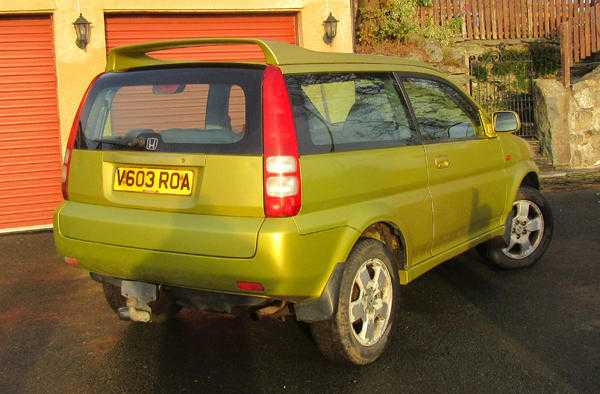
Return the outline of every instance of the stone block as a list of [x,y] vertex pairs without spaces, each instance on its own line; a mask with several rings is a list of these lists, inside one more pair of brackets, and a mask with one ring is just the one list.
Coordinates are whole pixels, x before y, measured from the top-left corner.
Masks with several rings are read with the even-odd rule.
[[555,80],[543,79],[539,79],[534,81],[534,92],[535,100],[534,115],[538,128],[540,144],[542,151],[550,160],[554,166],[566,166],[570,165],[570,150],[568,120],[569,105],[568,92],[561,83]]
[[584,109],[591,109],[595,106],[596,102],[596,97],[600,91],[600,83],[593,83],[589,80],[583,81],[573,85],[573,94],[574,102],[579,108]]
[[578,110],[576,106],[572,105],[571,104],[569,114],[569,127],[571,133],[581,133],[585,131],[593,128],[594,122],[594,112],[591,110],[586,110],[580,109]]

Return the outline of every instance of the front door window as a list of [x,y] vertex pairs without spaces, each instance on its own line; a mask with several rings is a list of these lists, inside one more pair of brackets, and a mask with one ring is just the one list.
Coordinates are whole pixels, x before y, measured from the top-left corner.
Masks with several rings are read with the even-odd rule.
[[458,91],[446,84],[435,80],[409,78],[404,81],[404,87],[411,101],[417,121],[423,135],[424,140],[434,142],[478,137],[476,132],[481,126],[477,112],[464,98]]

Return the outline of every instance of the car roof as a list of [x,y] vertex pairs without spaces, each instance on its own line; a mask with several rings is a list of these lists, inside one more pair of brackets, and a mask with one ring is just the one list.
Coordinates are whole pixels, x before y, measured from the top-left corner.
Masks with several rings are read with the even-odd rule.
[[[192,64],[198,64],[198,61],[172,60],[157,59],[147,54],[156,51],[186,47],[206,45],[233,44],[256,44],[262,51],[265,58],[264,64],[280,66],[285,70],[298,70],[307,71],[311,69],[335,68],[339,66],[340,70],[349,68],[372,69],[387,69],[413,71],[420,71],[430,74],[439,74],[436,70],[419,61],[390,56],[376,55],[367,55],[348,53],[319,52],[306,49],[283,42],[251,38],[200,38],[196,39],[186,39],[151,42],[142,44],[117,47],[110,51],[107,58],[106,72],[119,72],[142,68]],[[231,62],[236,65],[240,62]]]

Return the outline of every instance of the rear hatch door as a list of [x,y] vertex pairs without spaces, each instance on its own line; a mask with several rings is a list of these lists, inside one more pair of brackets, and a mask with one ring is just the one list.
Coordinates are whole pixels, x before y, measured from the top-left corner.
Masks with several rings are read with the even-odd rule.
[[204,255],[244,258],[254,256],[259,229],[264,219],[263,199],[260,88],[263,69],[256,67],[231,67],[206,66],[190,68],[173,68],[105,74],[97,80],[82,111],[79,133],[72,156],[69,180],[69,202],[61,210],[60,227],[65,236],[82,240],[131,247]]

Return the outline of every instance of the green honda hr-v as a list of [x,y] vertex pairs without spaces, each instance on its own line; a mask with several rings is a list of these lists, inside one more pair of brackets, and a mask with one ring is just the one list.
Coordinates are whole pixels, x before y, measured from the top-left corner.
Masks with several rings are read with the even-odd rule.
[[[283,43],[252,39],[199,39],[162,42],[117,48],[109,53],[106,71],[92,82],[77,113],[65,154],[63,188],[65,200],[54,215],[55,244],[67,263],[89,270],[91,277],[102,284],[108,303],[122,319],[147,322],[162,314],[169,317],[185,306],[225,313],[251,312],[257,316],[294,315],[297,320],[308,323],[319,349],[333,359],[361,365],[377,360],[388,344],[402,313],[398,308],[398,290],[434,267],[475,246],[491,262],[505,269],[528,267],[540,259],[550,243],[553,227],[551,210],[539,189],[538,173],[525,142],[511,133],[521,128],[517,114],[503,111],[488,116],[464,93],[441,74],[422,64],[391,57],[313,52]],[[158,60],[147,53],[178,47],[216,44],[255,44],[266,57],[263,63],[205,63]]]

